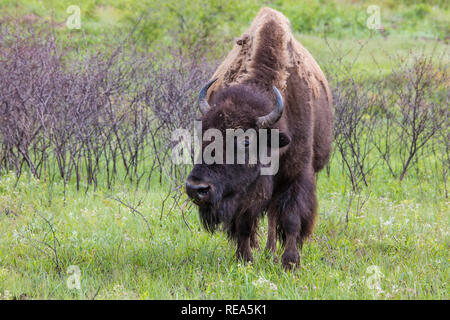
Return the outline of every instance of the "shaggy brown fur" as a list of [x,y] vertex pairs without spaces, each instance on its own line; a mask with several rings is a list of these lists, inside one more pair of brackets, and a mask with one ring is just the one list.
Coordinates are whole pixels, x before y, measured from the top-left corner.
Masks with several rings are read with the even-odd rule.
[[217,225],[223,224],[230,237],[237,241],[237,256],[245,260],[252,260],[250,246],[257,246],[256,235],[258,218],[267,210],[269,225],[266,249],[275,254],[277,233],[285,248],[281,263],[287,268],[297,265],[299,261],[298,247],[312,231],[317,210],[315,176],[328,162],[331,150],[333,120],[332,101],[328,84],[319,66],[306,49],[292,35],[288,19],[280,13],[270,8],[263,8],[245,33],[236,42],[234,47],[212,77],[218,79],[208,90],[208,99],[213,108],[202,117],[203,129],[216,128],[224,132],[226,128],[257,128],[257,117],[270,113],[275,101],[271,86],[276,86],[282,94],[285,106],[282,118],[272,127],[280,130],[280,167],[276,176],[260,176],[259,166],[237,165],[196,165],[188,178],[189,184],[207,185],[211,193],[208,201],[198,203],[202,222],[208,230],[214,231]]

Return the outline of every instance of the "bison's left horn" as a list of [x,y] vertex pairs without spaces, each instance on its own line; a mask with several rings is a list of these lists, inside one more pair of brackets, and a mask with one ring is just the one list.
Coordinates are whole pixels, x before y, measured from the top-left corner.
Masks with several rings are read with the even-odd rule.
[[259,128],[267,128],[271,126],[277,122],[281,117],[283,113],[284,109],[283,99],[278,89],[274,86],[273,85],[273,90],[275,94],[276,98],[276,100],[275,109],[271,112],[268,115],[259,117],[258,120],[257,124]]
[[199,107],[202,114],[204,114],[210,110],[211,108],[207,100],[207,92],[209,88],[217,79],[217,78],[208,82],[201,90],[198,97]]

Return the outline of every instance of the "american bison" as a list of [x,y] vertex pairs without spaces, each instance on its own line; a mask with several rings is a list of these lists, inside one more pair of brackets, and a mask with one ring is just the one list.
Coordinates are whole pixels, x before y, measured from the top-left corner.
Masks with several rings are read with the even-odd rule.
[[[258,247],[258,220],[266,211],[268,216],[268,235],[266,249],[276,255],[277,235],[285,248],[282,258],[282,265],[289,270],[299,264],[299,251],[305,238],[311,234],[317,212],[316,185],[315,176],[328,162],[331,150],[333,122],[332,99],[327,81],[319,66],[307,50],[293,37],[288,19],[280,13],[270,8],[262,8],[248,30],[239,38],[231,51],[199,94],[201,117],[203,131],[212,128],[225,132],[228,128],[256,129],[266,128],[279,130],[279,171],[274,175],[260,175],[261,164],[196,164],[186,180],[186,192],[198,206],[202,223],[208,231],[214,232],[221,224],[229,237],[237,242],[236,258],[252,261],[251,248]],[[203,141],[203,148],[209,143]]]

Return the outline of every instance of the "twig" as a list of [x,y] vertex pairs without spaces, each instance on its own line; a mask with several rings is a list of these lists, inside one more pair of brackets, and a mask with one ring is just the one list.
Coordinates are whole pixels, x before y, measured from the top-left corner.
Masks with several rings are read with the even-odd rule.
[[[152,238],[154,240],[153,234],[149,223],[145,216],[134,207],[127,203],[123,201],[119,198],[117,198],[113,196],[109,196],[109,198],[117,201],[121,204],[132,210],[132,212],[137,214],[144,220],[147,225],[147,227]],[[140,200],[137,206],[141,205],[142,201]]]

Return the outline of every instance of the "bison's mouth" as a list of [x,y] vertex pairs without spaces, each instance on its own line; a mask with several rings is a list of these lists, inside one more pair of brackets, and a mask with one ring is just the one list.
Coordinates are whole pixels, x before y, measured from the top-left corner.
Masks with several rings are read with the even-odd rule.
[[199,198],[194,198],[192,201],[198,206],[208,206],[212,204],[210,202],[206,200],[205,202],[204,197],[208,194],[209,190],[205,189],[201,189],[197,191],[199,196]]
[[237,193],[231,191],[225,193],[220,197],[218,197],[209,202],[199,202],[194,201],[198,206],[201,220],[205,228],[210,232],[214,232],[218,225],[222,224],[226,224],[231,218],[237,209],[238,207],[239,197]]

